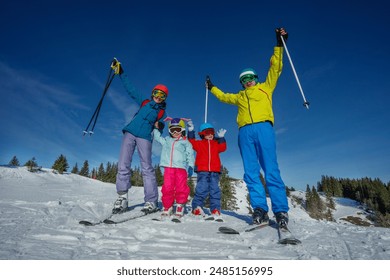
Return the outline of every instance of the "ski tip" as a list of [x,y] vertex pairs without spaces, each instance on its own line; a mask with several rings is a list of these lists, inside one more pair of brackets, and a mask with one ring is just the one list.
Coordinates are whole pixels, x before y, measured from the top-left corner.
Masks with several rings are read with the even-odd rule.
[[92,226],[93,224],[91,222],[87,221],[79,221],[79,225],[80,224],[87,226]]
[[178,218],[172,218],[171,221],[175,223],[181,223],[181,220]]
[[239,232],[231,228],[227,227],[220,227],[219,226],[218,231],[225,234],[240,234]]
[[296,245],[301,244],[301,241],[295,238],[287,238],[279,240],[278,244],[279,242],[279,244],[288,245]]

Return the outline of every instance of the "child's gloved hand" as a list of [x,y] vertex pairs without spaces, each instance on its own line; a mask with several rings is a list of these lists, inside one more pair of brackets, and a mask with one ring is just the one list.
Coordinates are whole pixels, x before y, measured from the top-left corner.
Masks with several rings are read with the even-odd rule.
[[188,169],[187,174],[188,172],[188,176],[189,178],[192,177],[193,173],[193,167],[190,166]]
[[188,132],[189,131],[193,131],[194,130],[194,126],[192,120],[189,120],[187,123]]
[[222,129],[222,128],[218,130],[217,135],[219,138],[223,138],[227,130],[226,129]]

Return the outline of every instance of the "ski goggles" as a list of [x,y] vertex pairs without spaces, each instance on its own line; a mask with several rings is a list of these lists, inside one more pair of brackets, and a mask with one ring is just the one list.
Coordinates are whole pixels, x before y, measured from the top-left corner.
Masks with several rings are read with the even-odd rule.
[[180,133],[185,130],[184,128],[180,127],[171,127],[170,126],[169,131],[171,134],[177,133]]
[[199,134],[202,135],[206,136],[207,135],[214,135],[215,133],[214,129],[213,128],[209,128],[207,129],[206,129],[200,132]]
[[161,90],[155,90],[152,92],[152,96],[156,98],[158,98],[162,100],[165,100],[167,96],[165,92]]
[[256,80],[257,77],[254,75],[249,74],[242,76],[240,80],[241,84],[246,84],[247,82],[251,82]]

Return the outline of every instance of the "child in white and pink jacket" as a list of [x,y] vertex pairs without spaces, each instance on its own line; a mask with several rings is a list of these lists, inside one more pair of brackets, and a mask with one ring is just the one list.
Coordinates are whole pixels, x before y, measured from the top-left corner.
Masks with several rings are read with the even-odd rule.
[[[154,139],[162,145],[162,149],[160,161],[160,166],[164,167],[164,182],[162,188],[162,199],[163,209],[162,218],[170,216],[172,213],[179,218],[183,216],[185,205],[188,199],[190,189],[187,183],[187,178],[193,176],[194,160],[195,162],[193,149],[185,134],[186,130],[184,120],[179,118],[167,118],[169,122],[168,128],[170,136],[163,138],[159,130],[154,128]],[[173,206],[176,201],[176,208],[173,212]]]

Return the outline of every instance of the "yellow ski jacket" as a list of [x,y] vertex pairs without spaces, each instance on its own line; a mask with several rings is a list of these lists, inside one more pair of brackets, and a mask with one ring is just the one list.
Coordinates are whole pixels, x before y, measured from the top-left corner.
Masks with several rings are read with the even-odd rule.
[[270,67],[265,82],[256,84],[255,86],[241,90],[237,93],[225,93],[215,86],[210,91],[222,102],[238,106],[237,123],[239,128],[249,124],[267,121],[274,123],[274,116],[272,108],[272,96],[282,69],[283,47],[274,47],[274,52],[270,60]]

